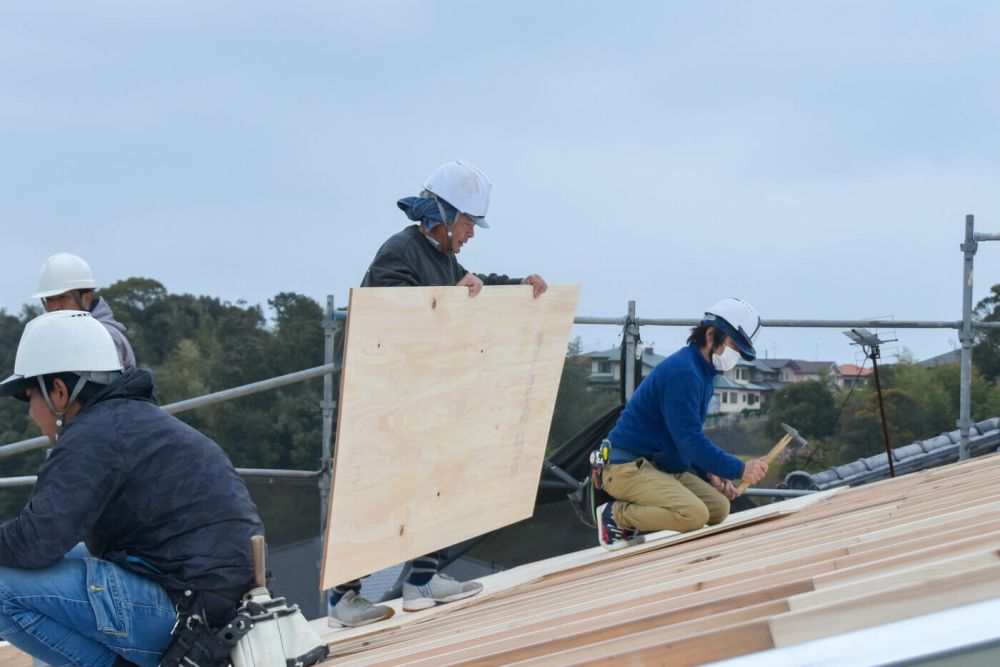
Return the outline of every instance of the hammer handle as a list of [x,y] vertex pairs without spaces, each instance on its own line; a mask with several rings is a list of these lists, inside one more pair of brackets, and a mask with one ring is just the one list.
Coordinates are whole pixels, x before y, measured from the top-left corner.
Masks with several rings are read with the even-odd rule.
[[[785,448],[791,441],[793,437],[792,434],[786,433],[772,449],[768,453],[763,459],[769,466],[773,461]],[[743,479],[737,487],[736,490],[737,495],[744,493],[749,486],[749,482]]]
[[265,538],[261,535],[255,535],[251,537],[252,554],[254,574],[255,587],[266,587],[265,560]]

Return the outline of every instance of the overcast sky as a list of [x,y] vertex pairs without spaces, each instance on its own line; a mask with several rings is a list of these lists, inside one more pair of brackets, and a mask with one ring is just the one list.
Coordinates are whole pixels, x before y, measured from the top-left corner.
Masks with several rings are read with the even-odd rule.
[[[394,201],[416,192],[434,166],[457,157],[481,166],[494,183],[489,223],[461,253],[462,264],[476,272],[541,273],[550,283],[581,283],[580,315],[621,316],[632,298],[643,317],[696,317],[722,296],[740,296],[756,306],[764,318],[869,318],[957,320],[960,316],[964,214],[976,214],[978,231],[1000,233],[1000,4],[993,2],[377,2],[130,2],[21,2],[0,4],[0,218],[5,277],[0,282],[0,307],[16,313],[36,287],[39,266],[54,251],[76,252],[92,264],[99,286],[132,276],[154,277],[171,290],[263,304],[279,291],[296,291],[320,300],[330,292],[343,305],[381,243],[407,223]],[[763,330],[757,346],[772,356],[854,362],[855,353],[839,330]],[[955,331],[897,331],[900,346],[922,359],[955,347]],[[983,243],[977,257],[975,300],[1000,280],[1000,243]],[[683,344],[684,330],[647,327],[642,338],[665,353]],[[611,346],[618,332],[612,327],[575,327],[588,349]]]

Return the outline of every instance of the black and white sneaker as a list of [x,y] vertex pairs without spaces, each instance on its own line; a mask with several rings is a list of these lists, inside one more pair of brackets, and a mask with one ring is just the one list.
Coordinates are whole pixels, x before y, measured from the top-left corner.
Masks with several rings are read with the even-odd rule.
[[605,549],[612,551],[643,543],[645,538],[636,529],[620,528],[614,520],[612,510],[612,503],[608,502],[597,508],[597,529],[599,542]]

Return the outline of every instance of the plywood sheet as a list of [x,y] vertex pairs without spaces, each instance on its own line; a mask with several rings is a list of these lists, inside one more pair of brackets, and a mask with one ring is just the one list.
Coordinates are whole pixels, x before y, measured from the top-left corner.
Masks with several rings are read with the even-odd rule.
[[551,418],[580,287],[575,286],[551,286],[540,298],[533,298],[531,286],[487,287],[474,299],[461,287],[352,289],[346,334],[335,457],[321,585],[324,589],[529,517],[532,513]]

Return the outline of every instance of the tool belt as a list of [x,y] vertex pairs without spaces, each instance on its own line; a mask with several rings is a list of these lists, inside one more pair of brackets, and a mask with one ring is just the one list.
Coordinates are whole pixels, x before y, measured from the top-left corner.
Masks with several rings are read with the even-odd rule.
[[177,612],[177,620],[171,632],[171,641],[160,660],[161,667],[229,667],[231,653],[236,645],[254,626],[251,617],[240,608],[237,612],[238,602],[231,599],[230,595],[219,592],[205,591],[171,592]]
[[[273,667],[291,665],[302,667],[317,664],[328,656],[328,648],[312,630],[296,605],[287,605],[284,598],[271,598],[265,588],[256,588],[245,595],[237,610],[228,598],[205,592],[192,593],[186,592],[177,604],[178,611],[177,622],[171,633],[171,642],[161,657],[160,667]],[[216,617],[220,609],[205,609],[226,602],[235,610],[227,622],[217,625],[204,619]]]
[[604,439],[590,455],[591,474],[579,482],[578,488],[568,495],[570,503],[580,521],[591,528],[596,528],[597,520],[595,513],[597,507],[613,499],[603,490],[601,480],[603,470],[610,462],[612,446],[609,440]]

